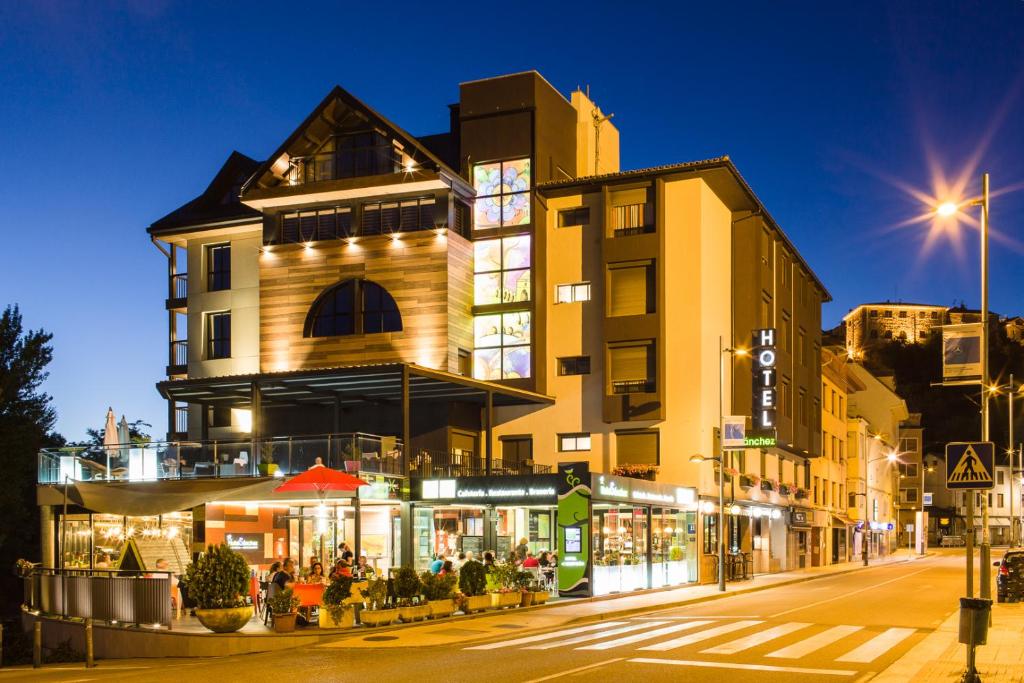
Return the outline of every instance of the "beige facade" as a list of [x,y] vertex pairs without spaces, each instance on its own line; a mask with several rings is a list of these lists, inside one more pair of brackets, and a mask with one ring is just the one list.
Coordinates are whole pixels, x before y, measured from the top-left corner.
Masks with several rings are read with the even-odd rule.
[[914,343],[925,340],[938,328],[948,323],[947,316],[948,307],[923,304],[913,304],[897,302],[882,302],[884,303],[863,304],[851,310],[843,319],[845,327],[847,353],[856,358],[865,348],[888,341],[899,340]]

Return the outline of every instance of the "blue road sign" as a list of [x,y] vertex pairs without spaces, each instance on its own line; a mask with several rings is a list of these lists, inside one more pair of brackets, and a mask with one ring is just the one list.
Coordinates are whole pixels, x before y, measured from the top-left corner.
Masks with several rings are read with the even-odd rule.
[[946,449],[946,487],[951,490],[966,489],[992,489],[994,485],[994,444],[990,442],[967,442],[963,443],[948,443]]

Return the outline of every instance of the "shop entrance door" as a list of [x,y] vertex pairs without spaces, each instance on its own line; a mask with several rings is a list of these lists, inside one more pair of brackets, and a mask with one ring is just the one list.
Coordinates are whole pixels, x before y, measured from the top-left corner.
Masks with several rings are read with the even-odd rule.
[[821,566],[822,562],[822,551],[821,544],[822,542],[821,527],[813,527],[811,531],[811,544],[812,566],[815,567]]

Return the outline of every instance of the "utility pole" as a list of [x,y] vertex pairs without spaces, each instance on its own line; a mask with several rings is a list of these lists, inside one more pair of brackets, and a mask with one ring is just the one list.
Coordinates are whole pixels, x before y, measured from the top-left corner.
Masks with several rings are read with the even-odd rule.
[[[989,401],[991,392],[989,390],[989,300],[989,234],[989,173],[984,173],[982,181],[981,216],[980,221],[981,247],[981,314],[982,336],[981,340],[982,400],[982,442],[988,442],[990,437],[989,422]],[[982,509],[982,535],[980,551],[980,598],[991,599],[991,575],[989,513],[988,496],[983,494],[981,503]]]
[[1014,446],[1014,398],[1015,390],[1013,373],[1009,377],[1008,443],[1009,443],[1009,496],[1010,507],[1009,511],[1010,525],[1010,547],[1015,547],[1017,544],[1017,532],[1014,513]]

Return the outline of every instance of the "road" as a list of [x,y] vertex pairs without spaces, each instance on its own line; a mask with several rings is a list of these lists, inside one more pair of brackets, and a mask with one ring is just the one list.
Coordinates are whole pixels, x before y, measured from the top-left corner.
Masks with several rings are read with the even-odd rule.
[[688,606],[541,631],[523,631],[522,616],[508,612],[507,636],[482,640],[472,621],[452,623],[447,632],[454,641],[444,645],[420,646],[404,631],[387,633],[402,636],[383,648],[371,633],[338,643],[300,650],[210,660],[161,662],[149,660],[103,663],[96,669],[37,674],[36,680],[67,680],[180,681],[192,677],[203,680],[261,682],[300,678],[309,680],[538,682],[569,677],[575,680],[713,681],[734,680],[788,683],[813,680],[864,681],[877,674],[930,633],[957,608],[957,598],[963,591],[963,554],[946,552],[912,562],[888,565]]

